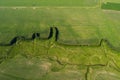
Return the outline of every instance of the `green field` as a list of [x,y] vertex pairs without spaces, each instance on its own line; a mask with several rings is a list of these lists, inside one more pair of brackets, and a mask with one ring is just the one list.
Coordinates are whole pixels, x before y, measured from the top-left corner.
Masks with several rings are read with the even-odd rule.
[[102,6],[103,9],[116,10],[118,10],[119,12],[120,8],[120,3],[116,3],[106,2],[108,3],[103,3]]
[[116,3],[120,3],[120,0],[103,0],[103,2],[109,2]]
[[0,6],[50,6],[48,7],[57,6],[63,6],[61,7],[66,6],[75,6],[73,7],[78,6],[94,6],[98,4],[99,2],[99,0],[98,1],[96,0],[92,1],[94,0],[68,0],[70,1],[66,0],[0,0]]
[[[74,80],[78,79],[87,80],[94,80],[92,79],[99,80],[114,80],[118,80],[120,79],[119,75],[120,75],[119,71],[120,63],[120,58],[119,52],[112,50],[110,48],[104,41],[100,47],[93,47],[81,46],[83,47],[77,46],[73,46],[61,45],[55,42],[53,43],[54,36],[52,39],[48,40],[42,40],[36,39],[33,41],[22,41],[15,45],[11,47],[1,47],[2,51],[2,55],[1,59],[2,59],[5,61],[1,63],[0,68],[0,79],[5,80],[17,80],[15,79],[22,80],[31,80],[29,79],[36,80],[64,80],[62,79],[69,80]],[[6,51],[6,55],[5,53]]]
[[[115,47],[120,47],[119,45],[120,43],[120,37],[116,36],[119,34],[120,34],[119,29],[120,23],[118,23],[118,22],[120,18],[118,16],[117,20],[113,21],[113,19],[110,19],[111,15],[109,18],[107,11],[102,11],[101,9],[97,8],[93,8],[89,9],[81,8],[73,9],[69,8],[70,9],[66,8],[59,9],[51,8],[49,9],[43,8],[41,9],[37,9],[33,11],[33,9],[16,9],[18,10],[10,9],[1,9],[0,12],[0,22],[1,26],[0,28],[1,32],[0,37],[1,35],[0,42],[1,43],[9,43],[14,37],[18,36],[22,36],[31,37],[33,32],[42,32],[43,37],[47,37],[47,36],[49,33],[49,27],[54,26],[58,27],[59,31],[60,29],[59,41],[62,42],[73,44],[95,44],[99,43],[99,40],[103,38],[105,38],[109,40],[111,44]],[[112,14],[116,16],[115,11],[111,11]],[[46,32],[43,30],[47,30]],[[113,32],[114,34],[110,33]],[[94,14],[93,12],[94,10]],[[117,15],[119,16],[119,14]],[[26,30],[27,28],[27,32]],[[74,13],[73,11],[74,10]],[[59,13],[60,12],[62,13]]]
[[[120,35],[119,37],[120,31],[120,22],[119,24],[120,18],[120,10],[114,3],[119,5],[120,1],[116,0],[112,1],[113,0],[107,0],[101,3],[99,3],[103,1],[91,0],[68,0],[70,1],[64,0],[26,0],[22,1],[14,0],[1,0],[0,3],[0,64],[0,80],[119,80],[120,70]],[[18,39],[17,42],[14,42],[15,37],[23,37],[22,39]],[[103,3],[108,2],[112,3],[110,5]],[[55,28],[57,28],[59,33],[57,34]],[[34,36],[34,33],[38,33],[38,34]],[[58,35],[57,41],[55,40]],[[11,44],[13,40],[14,44]],[[105,7],[110,7],[108,8]]]

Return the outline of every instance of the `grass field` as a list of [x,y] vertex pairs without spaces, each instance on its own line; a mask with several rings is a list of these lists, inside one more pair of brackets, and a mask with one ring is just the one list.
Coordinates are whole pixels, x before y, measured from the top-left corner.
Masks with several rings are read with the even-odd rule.
[[[36,80],[60,80],[64,79],[69,80],[69,79],[72,80],[80,79],[85,80],[94,80],[92,79],[99,80],[104,80],[102,79],[109,80],[107,79],[113,80],[111,79],[118,80],[120,79],[119,75],[120,75],[119,71],[120,63],[120,57],[119,53],[110,49],[109,46],[104,43],[99,47],[90,47],[82,46],[84,47],[76,46],[77,47],[73,46],[59,45],[56,43],[51,43],[51,40],[44,40],[46,41],[36,39],[33,41],[29,41],[31,42],[25,41],[23,41],[18,44],[14,45],[11,49],[11,47],[5,48],[10,51],[9,52],[9,53],[5,59],[8,59],[2,63],[1,62],[0,69],[0,79],[7,80],[5,79],[14,80],[18,79],[21,80],[27,80],[31,79]],[[89,70],[89,71],[86,70],[90,69]],[[10,58],[13,57],[12,59]],[[103,76],[104,74],[104,78]]]
[[120,3],[114,3],[106,2],[108,3],[103,3],[102,6],[103,9],[107,9],[114,10],[118,10],[119,12],[120,8]]
[[[0,63],[1,61],[0,68],[0,80],[119,80],[120,70],[120,39],[119,35],[120,25],[119,20],[120,22],[120,11],[118,8],[117,12],[112,6],[109,10],[106,8],[101,8],[100,1],[94,0],[69,0],[69,2],[66,0],[60,0],[62,1],[56,0],[28,0],[21,1],[15,0],[1,0],[0,3]],[[40,33],[40,37],[30,40],[19,40],[14,44],[10,46],[4,46],[5,44],[9,44],[13,38],[19,36],[23,36],[27,39],[31,39],[34,33]],[[48,38],[50,31],[50,27],[57,27],[59,32],[57,41],[55,41],[55,31],[53,28],[53,34],[54,34],[52,38],[44,40],[40,38]],[[119,0],[110,1],[112,0],[106,0],[106,2],[119,3]],[[103,41],[102,43],[99,42],[103,39],[108,41],[110,45],[109,46],[107,42]],[[111,44],[115,50],[111,48]]]
[[103,2],[109,2],[116,3],[120,3],[120,0],[103,0]]
[[66,6],[94,6],[98,4],[100,2],[96,0],[68,0],[70,1],[66,0],[1,0],[0,2],[0,6],[50,6],[48,7],[55,6],[63,6],[61,7]]
[[[33,9],[16,9],[18,10],[10,9],[1,9],[0,12],[0,19],[1,28],[0,26],[1,34],[0,33],[1,38],[0,43],[8,43],[16,36],[22,36],[31,37],[33,32],[43,32],[41,33],[45,36],[42,37],[47,37],[47,36],[49,33],[49,31],[44,32],[46,31],[43,30],[49,30],[49,27],[52,26],[57,26],[60,31],[60,35],[59,40],[60,41],[73,44],[80,44],[85,43],[94,44],[98,43],[101,38],[105,38],[109,40],[112,45],[116,47],[120,47],[119,44],[120,44],[119,39],[120,41],[120,37],[116,36],[119,34],[119,29],[120,23],[113,21],[113,19],[108,19],[111,17],[108,17],[109,13],[106,13],[106,11],[102,11],[102,10],[98,8],[92,9],[79,8],[75,9],[67,8],[57,9],[53,8],[47,9],[41,8],[43,9],[37,9],[33,11]],[[84,41],[90,39],[92,41]],[[116,11],[112,11],[110,12],[114,12]],[[113,32],[114,34],[110,33]],[[74,9],[74,13],[73,11]],[[94,14],[93,12],[94,10]],[[22,25],[21,23],[22,21]],[[27,32],[26,30],[27,28]],[[62,13],[59,13],[60,12]],[[118,15],[119,17],[119,14]],[[104,18],[105,17],[107,18]]]

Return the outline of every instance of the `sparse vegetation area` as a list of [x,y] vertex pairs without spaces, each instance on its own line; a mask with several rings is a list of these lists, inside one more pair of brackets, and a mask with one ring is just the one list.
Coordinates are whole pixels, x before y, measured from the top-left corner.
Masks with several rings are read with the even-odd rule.
[[118,0],[111,1],[111,0],[102,1],[92,0],[70,0],[69,2],[66,0],[58,1],[60,0],[29,0],[31,1],[26,0],[22,1],[14,0],[8,1],[10,0],[1,0],[0,3],[0,80],[119,80],[120,70],[120,39],[119,35],[120,25],[119,20],[120,22],[120,12],[119,5],[120,1]]

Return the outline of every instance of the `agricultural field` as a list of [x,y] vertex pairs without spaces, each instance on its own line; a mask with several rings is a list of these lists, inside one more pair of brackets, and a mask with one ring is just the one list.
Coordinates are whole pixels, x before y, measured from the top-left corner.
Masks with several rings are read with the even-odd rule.
[[120,1],[118,0],[103,0],[102,3],[103,1],[102,6],[103,9],[114,10],[118,10],[119,12],[120,8]]
[[93,0],[95,1],[91,0],[68,0],[70,1],[66,0],[1,0],[0,2],[0,6],[6,6],[4,7],[9,6],[14,6],[12,7],[17,6],[30,6],[28,7],[35,6],[47,6],[51,7],[56,6],[63,6],[61,7],[66,6],[75,6],[73,7],[80,6],[94,6],[98,4],[99,2],[99,0]]
[[115,5],[120,6],[119,0],[107,0],[105,1],[97,0],[43,0],[0,0],[0,80],[120,80],[120,35],[119,37],[120,31],[120,22],[119,24],[120,18],[120,8]]
[[104,2],[109,2],[116,3],[120,3],[120,0],[101,0]]

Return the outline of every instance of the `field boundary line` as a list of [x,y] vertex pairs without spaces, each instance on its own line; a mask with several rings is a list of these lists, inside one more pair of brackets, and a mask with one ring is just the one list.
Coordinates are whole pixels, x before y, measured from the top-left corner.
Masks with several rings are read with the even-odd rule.
[[8,7],[4,6],[0,6],[0,9],[25,9],[29,8],[34,9],[39,9],[46,8],[46,9],[50,8],[54,8],[57,9],[55,8],[60,9],[68,9],[72,8],[70,9],[75,8],[76,8],[80,9],[78,8],[82,9],[86,9],[99,8],[99,5],[92,7],[71,7],[65,6],[61,7],[63,6],[55,7],[51,7],[41,6],[35,7],[23,6],[12,6]]

